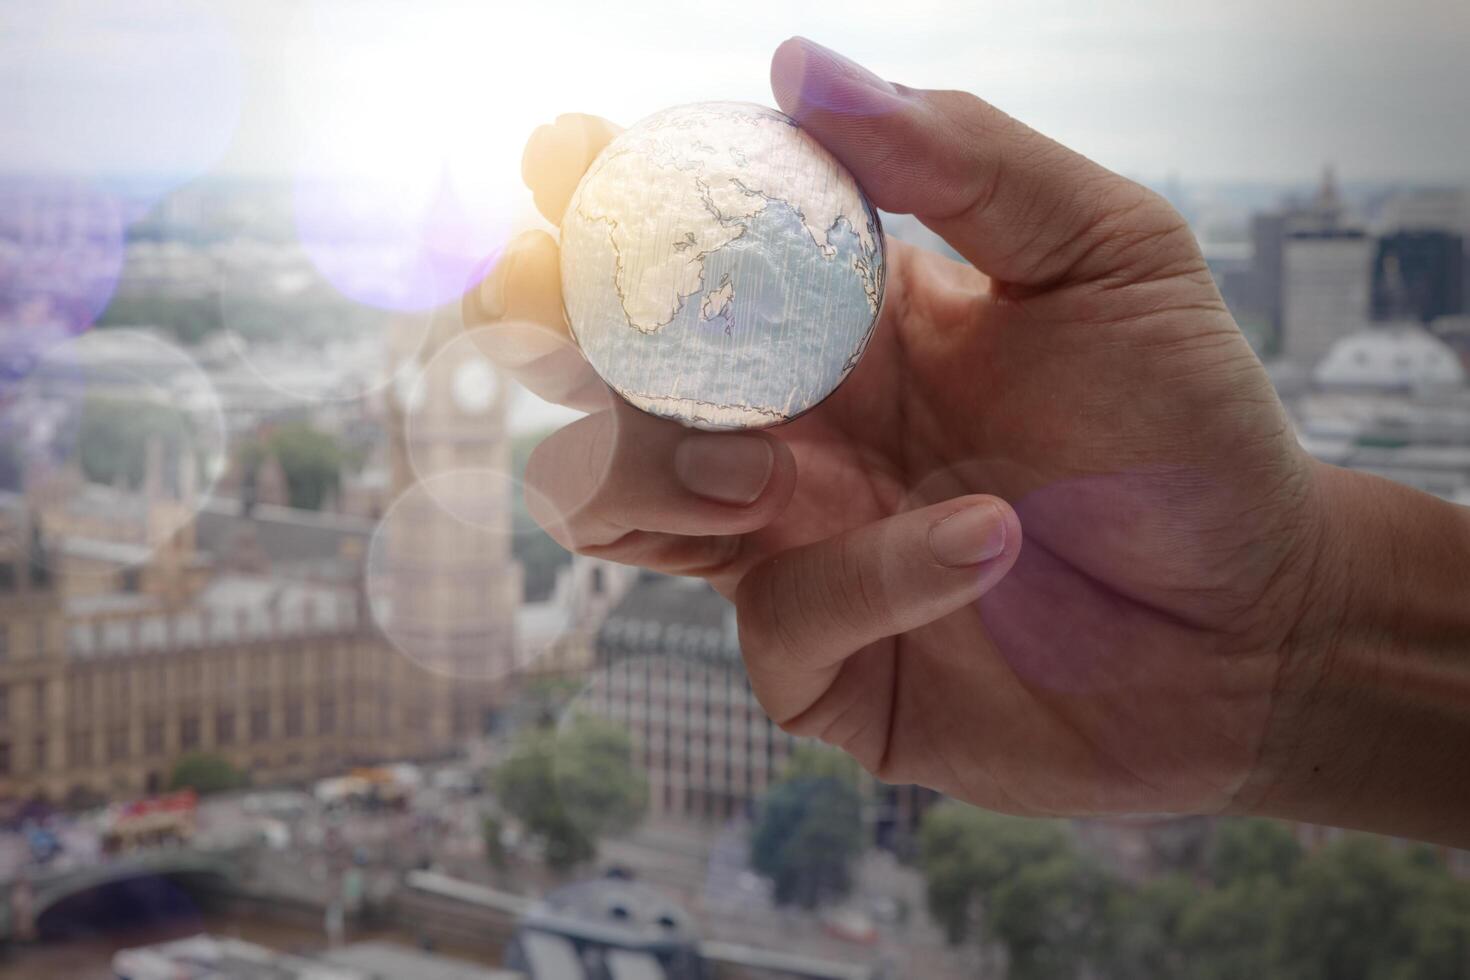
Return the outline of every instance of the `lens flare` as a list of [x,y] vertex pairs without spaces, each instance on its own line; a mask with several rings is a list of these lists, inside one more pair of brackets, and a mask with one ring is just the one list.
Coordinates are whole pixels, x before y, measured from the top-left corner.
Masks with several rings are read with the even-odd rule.
[[124,259],[123,208],[118,200],[87,181],[74,178],[31,178],[0,181],[0,381],[18,380],[49,347],[90,327],[106,307],[116,288]]
[[128,330],[104,330],[68,339],[48,349],[0,407],[0,450],[12,491],[24,491],[38,503],[42,525],[59,548],[36,559],[55,567],[69,554],[110,567],[137,566],[174,539],[208,500],[226,462],[226,432],[220,400],[209,378],[186,353],[150,334]]
[[511,557],[515,537],[539,532],[514,518],[513,501],[521,489],[508,473],[490,469],[441,471],[408,488],[390,507],[372,535],[364,578],[370,611],[382,632],[407,659],[433,672],[452,677],[485,680],[503,678],[520,667],[515,632],[516,610],[521,600],[521,581]]

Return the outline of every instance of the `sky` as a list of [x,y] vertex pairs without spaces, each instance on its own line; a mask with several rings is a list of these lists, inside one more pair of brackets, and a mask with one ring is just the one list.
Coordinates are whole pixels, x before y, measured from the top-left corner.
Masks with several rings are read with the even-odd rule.
[[1331,160],[1346,179],[1470,183],[1470,4],[1462,0],[1408,0],[1392,4],[1318,0],[1136,0],[1095,4],[1077,0],[862,0],[796,4],[783,0],[719,3],[540,0],[536,3],[345,0],[238,0],[205,4],[181,0],[0,0],[0,170],[67,173],[205,172],[395,176],[411,181],[426,171],[447,172],[470,193],[520,200],[516,170],[528,130],[564,111],[591,111],[627,123],[667,105],[707,99],[771,100],[767,82],[770,52],[787,35],[802,34],[856,57],[881,75],[912,85],[967,89],[1116,170],[1144,179],[1307,181]]

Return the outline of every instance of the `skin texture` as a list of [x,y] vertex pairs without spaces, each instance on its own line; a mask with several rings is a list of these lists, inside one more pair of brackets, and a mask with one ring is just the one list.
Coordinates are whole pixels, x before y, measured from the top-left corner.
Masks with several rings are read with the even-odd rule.
[[[466,318],[483,350],[537,393],[594,412],[544,441],[527,470],[533,514],[561,544],[587,554],[706,579],[737,604],[742,646],[756,696],[784,729],[839,745],[884,781],[921,783],[987,808],[1025,814],[1258,811],[1300,812],[1279,790],[1281,780],[1331,743],[1339,723],[1314,707],[1327,662],[1345,637],[1336,486],[1300,448],[1268,378],[1224,306],[1188,226],[1163,199],[1044,138],[971,95],[894,86],[810,42],[794,38],[777,49],[771,75],[776,101],[849,166],[879,208],[916,215],[970,261],[965,265],[890,239],[887,301],[870,349],[847,383],[818,408],[788,425],[754,434],[702,434],[642,415],[613,400],[570,345],[560,311],[554,239],[540,232],[525,235],[466,303]],[[542,212],[555,221],[585,167],[618,128],[593,117],[565,116],[531,136],[524,171]],[[1304,743],[1294,734],[1310,719],[1321,729]]]

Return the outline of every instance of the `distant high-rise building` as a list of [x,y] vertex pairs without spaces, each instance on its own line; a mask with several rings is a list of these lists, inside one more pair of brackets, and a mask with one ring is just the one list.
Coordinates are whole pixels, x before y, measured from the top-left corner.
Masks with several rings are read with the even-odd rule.
[[1251,272],[1252,286],[1249,292],[1254,310],[1268,324],[1278,343],[1281,326],[1283,250],[1287,217],[1284,211],[1258,213],[1252,217],[1250,230],[1252,246]]
[[1470,188],[1413,188],[1396,193],[1384,202],[1376,217],[1374,229],[1385,241],[1375,264],[1374,319],[1414,319],[1423,322],[1470,312],[1470,232]]
[[[1244,311],[1259,318],[1271,333],[1265,348],[1272,353],[1302,357],[1303,344],[1319,356],[1327,347],[1311,338],[1312,328],[1303,324],[1303,317],[1312,318],[1319,305],[1311,297],[1326,295],[1327,283],[1320,289],[1312,283],[1322,278],[1324,264],[1331,265],[1334,248],[1292,247],[1289,242],[1311,240],[1350,240],[1355,236],[1362,237],[1362,231],[1348,222],[1333,168],[1325,168],[1320,189],[1310,201],[1289,200],[1276,210],[1253,215],[1250,227],[1252,252],[1249,289],[1236,289]],[[1295,252],[1298,334],[1295,342],[1287,337],[1288,251]],[[1354,329],[1367,319],[1368,299],[1364,291],[1361,311],[1347,330]],[[1366,284],[1370,257],[1363,257],[1363,277]],[[1353,260],[1341,255],[1344,265]]]
[[1464,312],[1465,260],[1463,237],[1448,230],[1404,230],[1385,235],[1377,244],[1373,267],[1372,311],[1374,320],[1412,320],[1427,323],[1441,317],[1454,316]]
[[1444,231],[1462,235],[1470,233],[1470,191],[1458,189],[1417,188],[1395,194],[1384,203],[1376,223],[1384,234],[1405,231]]
[[1323,357],[1337,339],[1362,329],[1368,323],[1372,242],[1360,228],[1293,233],[1284,243],[1283,266],[1282,355],[1307,367]]
[[1331,167],[1325,170],[1321,187],[1311,206],[1290,210],[1282,217],[1281,233],[1279,351],[1288,359],[1309,367],[1324,356],[1335,340],[1365,327],[1369,316],[1372,242],[1363,228],[1348,221]]

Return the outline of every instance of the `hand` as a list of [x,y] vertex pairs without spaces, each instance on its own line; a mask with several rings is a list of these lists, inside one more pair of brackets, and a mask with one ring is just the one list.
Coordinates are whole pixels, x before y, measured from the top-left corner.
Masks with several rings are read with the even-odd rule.
[[[777,50],[771,74],[777,103],[849,166],[879,208],[916,215],[970,262],[966,265],[890,240],[887,297],[875,337],[858,369],[832,397],[793,423],[757,433],[703,434],[637,413],[610,398],[570,343],[562,317],[555,241],[541,232],[522,237],[465,307],[480,346],[540,394],[597,411],[544,440],[527,470],[533,513],[562,545],[587,554],[707,579],[737,604],[743,650],[756,696],[783,728],[843,747],[882,780],[923,784],[986,807],[1024,814],[1215,811],[1228,807],[1254,772],[1278,705],[1273,686],[1303,635],[1323,529],[1315,466],[1299,447],[1267,377],[1224,306],[1188,226],[1163,199],[1048,140],[968,94],[892,86],[820,47],[793,38]],[[581,173],[618,129],[592,117],[566,116],[531,137],[524,172],[546,217],[558,221]]]

